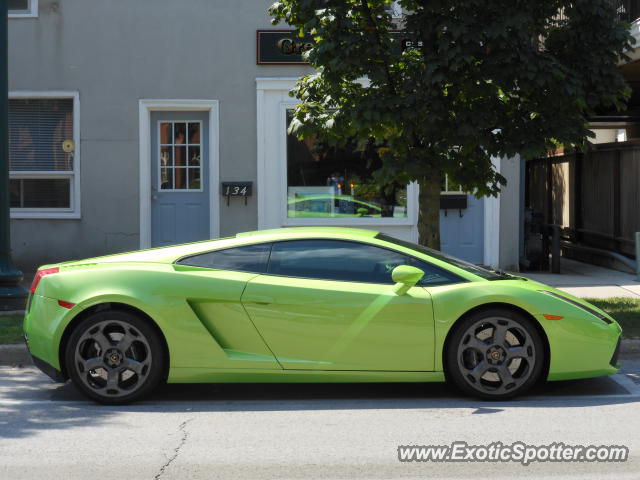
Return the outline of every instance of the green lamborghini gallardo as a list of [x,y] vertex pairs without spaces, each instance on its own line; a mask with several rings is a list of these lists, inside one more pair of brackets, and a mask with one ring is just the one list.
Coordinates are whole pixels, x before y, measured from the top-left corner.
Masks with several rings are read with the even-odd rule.
[[24,322],[25,339],[36,366],[58,381],[70,379],[86,395],[102,403],[127,403],[149,394],[159,383],[230,382],[425,382],[449,380],[465,393],[489,399],[505,399],[524,392],[538,381],[591,377],[616,373],[621,328],[608,314],[580,299],[528,279],[486,269],[424,247],[369,230],[313,227],[251,232],[232,237],[43,266],[34,277]]

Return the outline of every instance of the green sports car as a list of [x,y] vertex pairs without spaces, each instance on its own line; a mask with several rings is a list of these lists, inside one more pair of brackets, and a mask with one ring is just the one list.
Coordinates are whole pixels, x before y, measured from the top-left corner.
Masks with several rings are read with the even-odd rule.
[[369,230],[310,227],[244,233],[233,237],[43,266],[34,277],[24,322],[25,338],[36,365],[57,381],[71,380],[86,395],[102,403],[127,403],[148,394],[161,383],[228,382],[425,382],[449,380],[466,393],[488,399],[504,399],[522,393],[538,381],[583,378],[617,373],[621,328],[609,315],[580,299],[528,279],[482,268],[424,247]]

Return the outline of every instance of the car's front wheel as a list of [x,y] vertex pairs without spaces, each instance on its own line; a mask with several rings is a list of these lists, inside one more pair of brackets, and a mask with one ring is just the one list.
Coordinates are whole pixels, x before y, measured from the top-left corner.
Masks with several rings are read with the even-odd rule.
[[160,335],[145,321],[131,313],[113,310],[95,313],[82,321],[73,331],[67,344],[65,355],[65,363],[69,376],[77,388],[91,398],[101,403],[114,404],[127,403],[141,398],[149,393],[163,380],[166,362]]
[[540,335],[529,319],[514,311],[503,309],[492,309],[471,315],[461,321],[455,328],[449,342],[446,354],[447,376],[457,386],[466,393],[485,399],[502,400],[524,393],[536,383],[544,370],[545,356],[544,346]]

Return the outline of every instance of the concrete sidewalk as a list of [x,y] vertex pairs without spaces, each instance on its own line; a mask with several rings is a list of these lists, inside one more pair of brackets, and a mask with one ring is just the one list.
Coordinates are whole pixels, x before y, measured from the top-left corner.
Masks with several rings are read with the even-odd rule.
[[623,297],[640,299],[640,284],[634,275],[564,258],[561,261],[561,274],[556,274],[545,272],[535,272],[515,273],[560,289],[578,297],[606,298],[613,297]]

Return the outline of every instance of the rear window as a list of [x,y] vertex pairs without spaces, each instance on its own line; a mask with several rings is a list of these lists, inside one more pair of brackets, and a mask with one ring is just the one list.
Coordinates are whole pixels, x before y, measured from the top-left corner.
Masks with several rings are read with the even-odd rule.
[[175,263],[176,264],[193,266],[212,269],[236,271],[255,273],[265,273],[271,247],[271,243],[263,244],[250,245],[213,251],[184,258]]

